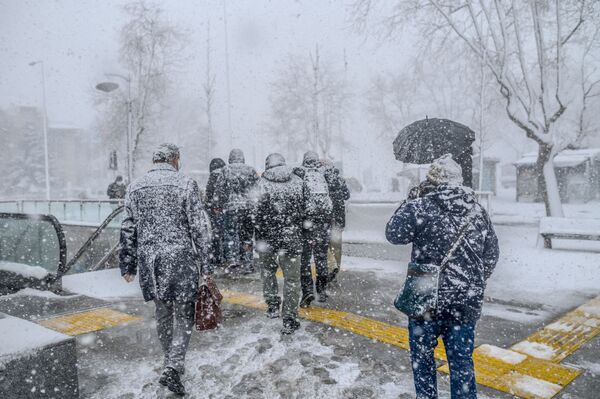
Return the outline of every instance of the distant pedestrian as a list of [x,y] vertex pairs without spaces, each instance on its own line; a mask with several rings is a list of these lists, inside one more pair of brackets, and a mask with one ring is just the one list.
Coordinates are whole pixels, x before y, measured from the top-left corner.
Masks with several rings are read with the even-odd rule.
[[210,223],[200,200],[198,187],[195,181],[179,173],[179,150],[174,144],[161,144],[153,154],[153,168],[143,176],[130,184],[125,199],[125,215],[120,232],[120,266],[122,277],[130,283],[139,270],[139,280],[144,300],[155,302],[158,337],[164,353],[164,370],[158,382],[179,395],[185,395],[185,389],[180,378],[184,371],[184,359],[194,324],[195,302],[198,293],[199,273],[197,265],[201,265],[201,272],[207,277],[211,272],[207,254],[211,239]]
[[[300,306],[308,307],[315,298],[314,289],[315,284],[319,302],[325,302],[329,296],[326,291],[329,278],[327,259],[327,253],[329,242],[333,207],[329,192],[329,188],[320,164],[318,154],[312,151],[308,151],[304,154],[302,167],[294,170],[303,180],[303,189],[305,205],[305,216],[303,234],[303,247],[301,263],[301,279],[303,295]],[[311,268],[311,257],[314,257],[316,269],[316,284],[313,280]]]
[[220,206],[217,190],[217,181],[222,175],[222,168],[227,164],[220,158],[215,158],[210,161],[209,170],[210,174],[208,180],[205,190],[205,206],[211,221],[213,237],[210,255],[211,264],[215,267],[222,266],[224,260],[223,257],[223,210]]
[[223,167],[216,183],[217,201],[218,207],[223,210],[224,245],[224,256],[230,272],[248,274],[253,272],[253,231],[252,212],[254,205],[254,192],[259,178],[255,168],[245,164],[244,153],[239,149],[232,149],[229,156],[229,164]]
[[487,279],[491,276],[499,256],[498,241],[491,222],[486,212],[476,199],[472,190],[462,186],[462,172],[460,166],[447,155],[435,160],[429,170],[426,183],[411,192],[412,196],[399,207],[387,225],[386,236],[391,244],[413,244],[411,267],[435,270],[443,267],[439,277],[439,287],[436,309],[419,317],[409,317],[409,337],[414,381],[418,399],[437,399],[436,368],[434,350],[438,343],[438,337],[442,337],[450,369],[451,398],[476,399],[476,385],[472,355],[476,323],[480,316]]
[[335,263],[332,267],[328,267],[329,273],[329,282],[334,281],[341,267],[342,251],[342,236],[346,221],[346,209],[345,202],[350,199],[350,192],[346,184],[345,180],[341,174],[339,169],[335,167],[331,161],[327,160],[322,160],[323,169],[325,178],[328,184],[330,196],[332,201],[332,220],[329,247],[329,252],[332,253]]
[[268,306],[266,315],[271,318],[277,318],[280,314],[281,299],[278,293],[278,285],[276,274],[278,267],[282,269],[284,278],[283,301],[283,334],[292,334],[300,325],[297,319],[297,312],[300,296],[300,261],[302,250],[302,237],[304,206],[303,193],[303,182],[293,171],[291,167],[286,166],[284,157],[276,153],[268,156],[265,163],[265,170],[261,177],[259,184],[259,197],[255,217],[255,233],[263,286],[264,299]]
[[126,186],[123,181],[123,177],[119,175],[116,177],[115,181],[109,184],[107,191],[107,195],[109,199],[124,199],[126,191]]

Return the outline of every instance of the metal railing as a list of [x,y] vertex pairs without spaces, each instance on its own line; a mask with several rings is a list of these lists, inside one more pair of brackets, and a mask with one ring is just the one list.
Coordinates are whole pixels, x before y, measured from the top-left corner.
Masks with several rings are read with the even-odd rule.
[[97,225],[101,224],[115,209],[122,205],[123,200],[86,200],[69,199],[65,200],[10,200],[0,201],[0,212],[9,212],[29,214],[49,214],[54,216],[63,224],[74,224]]
[[[355,204],[358,205],[376,204],[387,205],[385,204],[398,206],[397,205],[405,199],[399,195],[397,199],[391,198],[388,194],[379,198],[376,196],[373,198],[364,197],[354,198],[349,199],[349,205]],[[478,202],[485,208],[487,212],[491,215],[492,211],[492,200],[495,194],[491,191],[475,191],[475,195]]]

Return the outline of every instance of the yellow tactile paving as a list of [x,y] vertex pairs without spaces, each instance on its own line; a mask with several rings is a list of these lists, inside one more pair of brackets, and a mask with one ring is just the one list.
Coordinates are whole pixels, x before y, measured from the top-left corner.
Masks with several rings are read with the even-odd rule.
[[539,330],[524,340],[512,346],[512,350],[537,358],[553,362],[560,362],[580,348],[600,333],[600,296],[599,296],[564,315],[557,320]]
[[[488,345],[483,345],[474,351],[474,358],[477,382],[482,385],[526,399],[550,399],[579,375],[581,371],[551,362],[539,359],[509,350],[499,348]],[[322,323],[354,333],[407,350],[409,349],[408,329],[342,311],[316,307],[311,307],[307,309],[299,309],[299,316],[305,319]],[[259,309],[266,309],[264,302],[257,296],[224,290],[223,294],[226,302]],[[435,351],[436,360],[446,361],[445,346],[440,342]],[[445,365],[438,369],[447,373],[449,368]]]
[[74,336],[100,330],[140,319],[141,318],[104,307],[85,311],[58,316],[42,320],[37,321],[39,324],[56,331],[63,333],[67,335]]
[[[550,399],[580,375],[581,371],[554,363],[538,359],[512,351],[489,345],[483,345],[475,349],[473,356],[477,382],[482,385],[526,399]],[[446,363],[437,370],[446,373],[450,372]]]

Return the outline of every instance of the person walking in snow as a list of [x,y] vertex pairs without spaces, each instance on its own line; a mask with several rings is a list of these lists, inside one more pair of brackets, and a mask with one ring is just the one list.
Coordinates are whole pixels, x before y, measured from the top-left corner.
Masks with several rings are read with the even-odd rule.
[[216,186],[218,180],[222,175],[222,168],[227,164],[220,158],[213,158],[209,165],[209,170],[210,174],[205,189],[205,206],[211,221],[213,237],[210,255],[211,262],[214,268],[221,266],[223,262],[223,210],[220,208]]
[[180,378],[184,371],[185,356],[194,323],[195,303],[198,292],[199,275],[198,262],[202,273],[207,279],[211,272],[208,255],[211,238],[210,222],[201,202],[197,182],[179,173],[180,150],[174,144],[161,144],[153,154],[153,167],[143,176],[130,184],[125,197],[125,214],[120,233],[120,268],[123,278],[129,283],[139,271],[139,281],[145,301],[154,301],[156,308],[156,318],[158,337],[164,352],[164,370],[158,382],[179,395],[185,395],[185,389]]
[[244,153],[239,149],[232,149],[229,156],[229,164],[223,167],[216,183],[217,203],[218,207],[223,210],[224,246],[224,255],[229,271],[234,273],[239,271],[243,274],[249,274],[253,272],[253,228],[252,215],[254,204],[254,193],[259,178],[255,168],[245,164]]
[[[312,151],[308,151],[304,154],[302,168],[295,168],[295,173],[303,179],[303,191],[305,215],[302,244],[303,248],[301,262],[301,282],[303,295],[299,306],[308,307],[315,298],[314,289],[315,284],[319,302],[325,302],[328,297],[326,290],[329,279],[327,260],[327,252],[329,244],[333,205],[330,197],[329,188],[321,167],[318,154]],[[316,268],[316,283],[313,279],[310,264],[311,257],[314,257]]]
[[326,160],[321,161],[325,179],[328,184],[329,191],[332,202],[332,220],[329,247],[328,251],[332,253],[334,258],[335,264],[332,268],[328,267],[329,273],[329,282],[334,281],[341,267],[342,249],[342,234],[345,227],[346,217],[346,213],[345,202],[350,199],[350,193],[345,181],[341,174],[339,169],[335,167],[331,161]]
[[401,245],[412,243],[412,263],[422,265],[445,265],[440,274],[436,309],[433,314],[426,313],[424,317],[409,317],[409,340],[414,381],[418,399],[437,399],[435,348],[441,335],[444,344],[450,369],[451,398],[476,399],[476,386],[472,355],[476,323],[480,316],[486,283],[493,271],[499,256],[498,241],[488,214],[476,200],[472,190],[462,186],[462,172],[460,166],[447,154],[433,162],[429,170],[426,183],[411,192],[411,197],[401,204],[388,223],[386,229],[387,240],[392,244]]
[[277,318],[280,314],[281,299],[278,293],[278,285],[276,273],[279,266],[283,272],[284,278],[283,301],[282,311],[283,315],[283,334],[290,334],[299,328],[297,313],[300,296],[300,261],[302,250],[302,234],[304,213],[303,182],[293,171],[291,167],[286,166],[284,156],[275,153],[268,156],[265,163],[265,170],[260,179],[258,192],[259,196],[255,214],[255,235],[263,285],[264,299],[268,306],[266,314],[268,318]]
[[121,199],[125,198],[126,186],[123,181],[123,177],[119,175],[116,177],[115,181],[110,184],[107,189],[107,195],[109,199]]

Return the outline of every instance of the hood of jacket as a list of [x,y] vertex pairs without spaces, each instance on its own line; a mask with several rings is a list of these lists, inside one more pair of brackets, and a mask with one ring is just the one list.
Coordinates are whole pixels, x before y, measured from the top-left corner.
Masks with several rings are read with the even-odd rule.
[[319,157],[317,153],[313,151],[309,151],[304,154],[302,166],[306,168],[319,168],[320,166],[320,162]]
[[462,216],[471,210],[476,203],[476,199],[473,190],[467,187],[441,184],[443,185],[437,185],[424,195],[424,198],[430,199],[440,206],[444,211]]
[[232,149],[229,155],[229,159],[228,160],[229,164],[234,164],[238,163],[239,164],[243,164],[245,163],[245,159],[243,151],[240,149]]
[[273,168],[277,166],[282,166],[286,164],[285,159],[281,154],[277,153],[272,153],[266,158],[265,165],[265,170],[267,170]]
[[293,172],[293,168],[286,165],[273,166],[275,167],[270,168],[263,172],[262,177],[266,180],[273,182],[280,183],[284,183],[290,181],[292,178]]
[[211,160],[209,166],[209,172],[212,172],[216,170],[221,168],[226,165],[224,161],[220,158],[215,158]]

